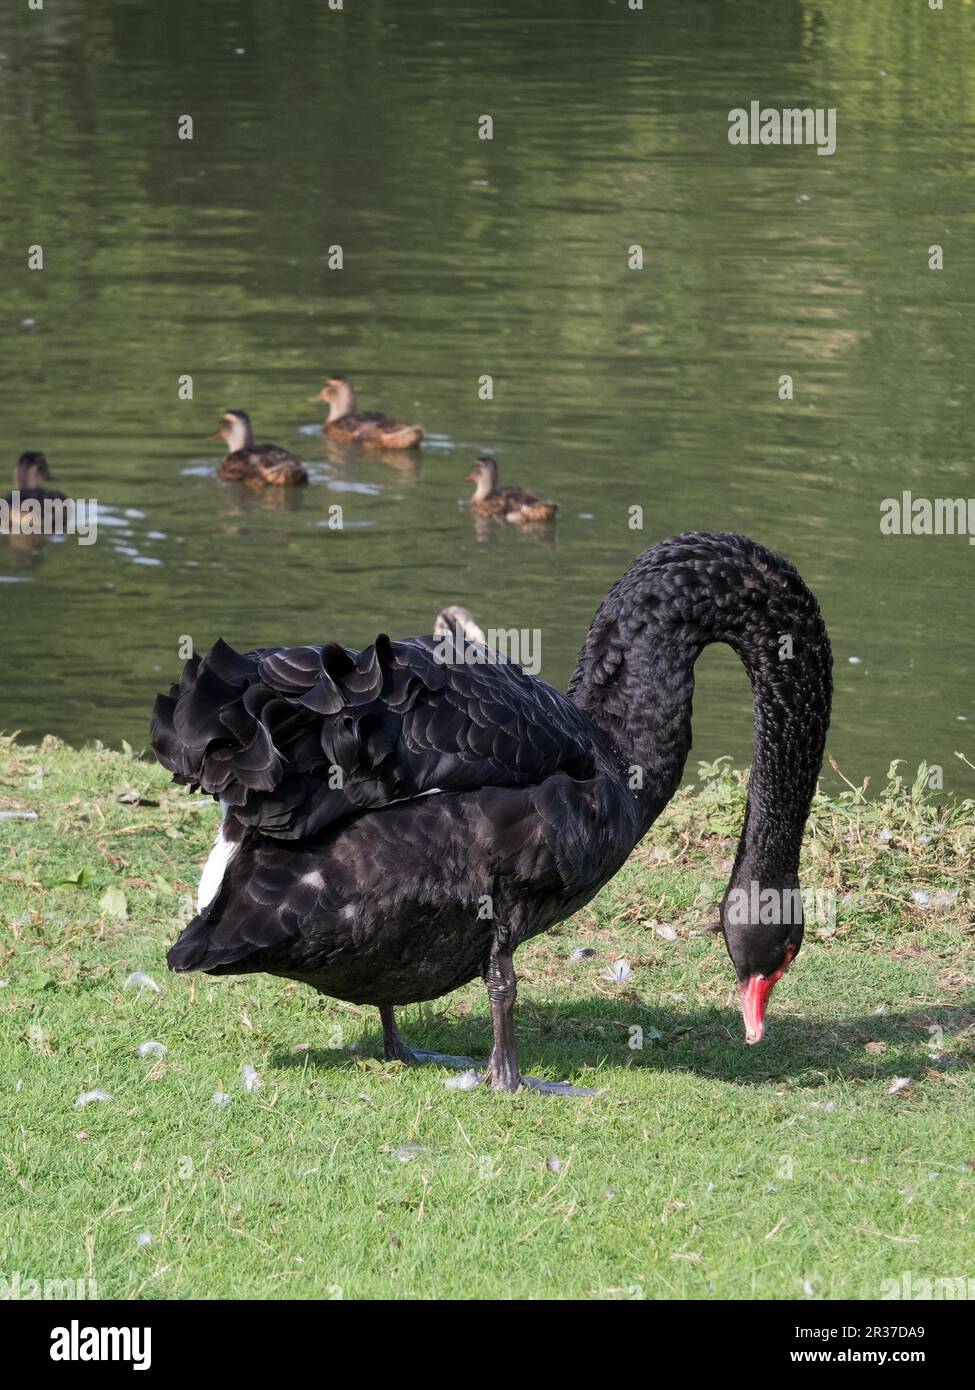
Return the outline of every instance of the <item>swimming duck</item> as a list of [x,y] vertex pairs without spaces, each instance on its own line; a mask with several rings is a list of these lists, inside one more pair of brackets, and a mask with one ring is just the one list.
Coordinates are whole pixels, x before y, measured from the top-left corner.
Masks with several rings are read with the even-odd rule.
[[334,439],[372,448],[407,449],[417,446],[425,436],[422,427],[404,423],[377,412],[356,413],[356,392],[351,382],[343,376],[336,375],[328,377],[319,394],[309,399],[314,401],[323,400],[329,404],[329,414],[322,427],[323,434]]
[[40,452],[30,451],[22,453],[15,467],[13,476],[14,491],[4,497],[12,531],[17,529],[21,515],[25,517],[30,513],[22,510],[26,502],[43,503],[47,501],[67,502],[66,494],[43,485],[53,478],[45,455]]
[[450,605],[440,609],[436,615],[433,628],[433,636],[439,638],[448,636],[453,639],[457,636],[479,645],[487,646],[486,636],[482,629],[478,626],[469,610],[459,605]]
[[498,483],[498,465],[491,456],[482,456],[476,460],[465,480],[475,482],[476,488],[470,503],[471,509],[479,515],[514,523],[536,523],[553,521],[559,508],[558,502],[542,500],[518,487],[499,488]]
[[[761,1040],[769,995],[800,949],[803,933],[797,874],[801,841],[822,758],[831,700],[831,649],[816,600],[792,565],[756,542],[733,534],[688,533],[649,548],[611,589],[594,618],[566,695],[512,663],[438,661],[432,636],[393,641],[383,634],[362,652],[332,643],[238,653],[222,642],[186,663],[180,682],[157,699],[151,722],[152,747],[175,781],[219,798],[224,819],[200,883],[197,911],[167,955],[171,970],[223,974],[263,972],[304,982],[327,996],[380,1008],[385,1056],[407,1063],[433,1057],[412,1052],[396,1030],[394,1007],[441,997],[480,975],[486,984],[494,1041],[482,1080],[503,1092],[527,1086],[574,1095],[577,1088],[522,1076],[515,1051],[515,951],[520,944],[577,912],[617,871],[675,793],[690,749],[694,662],[707,644],[724,641],[738,653],[750,678],[754,704],[753,762],[743,830],[719,918],[738,981],[748,1043]],[[769,923],[765,889],[789,903]],[[777,660],[784,633],[790,637],[791,661]]]
[[300,485],[308,482],[308,475],[304,464],[284,449],[271,444],[255,445],[250,418],[243,410],[228,410],[222,415],[220,426],[210,439],[224,439],[229,452],[218,467],[217,474],[222,480],[242,482],[251,487]]

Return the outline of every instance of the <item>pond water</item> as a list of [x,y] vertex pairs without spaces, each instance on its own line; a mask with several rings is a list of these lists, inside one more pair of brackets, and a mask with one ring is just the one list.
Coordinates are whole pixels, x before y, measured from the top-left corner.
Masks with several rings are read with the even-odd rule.
[[[92,0],[9,15],[0,43],[0,413],[3,468],[27,448],[44,450],[66,493],[99,501],[98,543],[0,544],[4,658],[0,728],[143,746],[153,694],[177,674],[179,639],[250,645],[332,640],[354,644],[427,630],[441,603],[465,603],[484,627],[540,628],[543,676],[564,685],[598,601],[639,549],[689,528],[743,531],[790,556],[820,598],[835,648],[837,691],[830,750],[850,778],[881,777],[892,757],[943,765],[945,788],[972,795],[975,719],[972,672],[975,551],[964,536],[881,535],[883,498],[972,496],[975,247],[972,191],[975,7],[839,0],[688,0],[632,12],[622,0],[514,0],[347,4]],[[312,395],[334,370],[356,381],[361,405],[424,424],[430,439],[413,467],[324,448]],[[260,439],[283,444],[307,461],[313,482],[300,496],[257,496],[215,479],[218,446],[205,442],[225,407],[247,409]],[[748,681],[730,652],[710,650],[700,662],[693,757],[750,756]],[[485,450],[498,457],[502,478],[562,504],[552,536],[476,526],[461,504],[472,459]],[[836,108],[836,152],[729,144],[728,112],[750,103]],[[28,247],[43,246],[43,270],[27,270]],[[931,244],[944,247],[944,269],[928,269]],[[326,525],[333,504],[344,507],[344,530]],[[477,138],[483,114],[493,117],[493,140]],[[779,399],[784,374],[794,377],[794,400]],[[343,269],[328,268],[331,246],[342,246]],[[643,247],[643,270],[629,268],[632,245]],[[493,400],[478,396],[482,376],[493,377]],[[177,138],[188,114],[194,139]]]

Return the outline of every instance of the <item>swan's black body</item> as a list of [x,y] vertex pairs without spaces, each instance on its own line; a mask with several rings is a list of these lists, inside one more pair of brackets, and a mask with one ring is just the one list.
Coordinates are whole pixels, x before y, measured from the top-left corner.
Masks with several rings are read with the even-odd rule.
[[[737,536],[690,534],[654,546],[616,584],[596,615],[567,695],[472,646],[462,655],[429,637],[394,643],[383,637],[361,654],[334,645],[236,653],[222,643],[188,663],[179,686],[157,700],[152,721],[152,747],[176,780],[217,795],[225,805],[224,836],[237,843],[217,894],[183,932],[168,956],[172,969],[227,973],[262,971],[303,980],[332,997],[382,1006],[388,1052],[402,1056],[390,1006],[438,997],[481,974],[488,985],[496,1034],[488,1075],[505,1090],[519,1083],[510,1018],[515,982],[510,956],[520,943],[573,913],[613,875],[674,793],[689,749],[694,660],[705,644],[722,640],[735,647],[749,671],[755,695],[755,751],[748,811],[732,884],[795,885],[801,837],[822,756],[830,699],[830,650],[816,601],[790,564],[753,542]],[[797,951],[802,929],[784,934],[750,923],[724,929],[740,977],[776,969],[784,946]]]

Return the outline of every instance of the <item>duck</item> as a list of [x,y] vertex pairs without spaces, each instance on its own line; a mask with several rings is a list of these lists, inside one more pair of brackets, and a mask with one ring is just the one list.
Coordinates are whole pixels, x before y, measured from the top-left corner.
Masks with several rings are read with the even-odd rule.
[[498,465],[493,457],[485,455],[477,458],[464,481],[476,482],[476,488],[469,506],[475,514],[484,517],[493,517],[511,523],[545,523],[553,521],[560,507],[557,502],[539,499],[532,494],[518,487],[498,487]]
[[11,521],[15,512],[26,502],[67,502],[64,493],[45,486],[54,476],[44,454],[33,451],[21,454],[14,467],[14,492],[8,492],[4,501],[10,509]]
[[[804,936],[798,873],[801,841],[823,757],[832,690],[830,645],[818,602],[793,565],[751,538],[725,533],[689,532],[651,546],[612,587],[595,614],[565,694],[509,660],[485,664],[436,660],[433,635],[393,641],[383,633],[361,651],[336,643],[237,651],[222,640],[187,662],[177,683],[156,699],[150,726],[152,748],[176,782],[219,799],[223,819],[201,879],[196,912],[167,954],[171,970],[216,975],[262,972],[305,983],[327,997],[379,1008],[385,1058],[409,1065],[442,1057],[410,1048],[396,1029],[395,1008],[441,997],[477,978],[485,984],[493,1039],[487,1064],[468,1081],[507,1093],[526,1087],[553,1094],[588,1095],[593,1089],[521,1074],[515,1026],[517,948],[577,912],[613,877],[674,795],[690,749],[695,660],[711,642],[729,644],[744,664],[753,691],[753,758],[744,822],[720,912],[720,927],[738,982],[746,1043],[761,1041],[770,994],[797,956]],[[789,910],[767,913],[768,890]],[[791,660],[779,660],[783,635],[790,637]]]
[[440,608],[434,618],[433,637],[441,639],[447,637],[459,644],[465,641],[487,647],[487,638],[484,632],[478,625],[468,609],[460,605],[450,605]]
[[33,552],[38,558],[51,537],[63,535],[72,528],[74,517],[73,502],[61,492],[44,486],[53,477],[46,456],[39,451],[28,451],[20,455],[13,473],[14,489],[0,500],[0,532],[13,550]]
[[222,439],[227,443],[228,453],[218,466],[217,475],[221,480],[242,482],[251,487],[304,485],[308,480],[308,474],[304,464],[283,448],[270,444],[255,445],[250,417],[243,410],[228,410],[223,413],[218,429],[209,439]]
[[358,444],[364,447],[394,450],[410,449],[419,445],[425,435],[421,426],[404,423],[379,412],[356,413],[357,395],[351,381],[343,375],[334,375],[327,378],[319,393],[309,399],[313,401],[323,400],[329,404],[329,414],[322,427],[322,434],[338,441]]

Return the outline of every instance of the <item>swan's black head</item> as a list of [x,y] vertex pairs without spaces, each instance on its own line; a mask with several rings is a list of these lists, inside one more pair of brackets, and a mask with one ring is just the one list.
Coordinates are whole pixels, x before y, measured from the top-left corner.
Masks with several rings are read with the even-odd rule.
[[801,947],[804,931],[801,895],[797,886],[774,886],[753,881],[729,885],[721,910],[721,925],[728,951],[737,974],[747,1043],[759,1043],[764,1035],[764,1015],[772,989],[792,963]]

